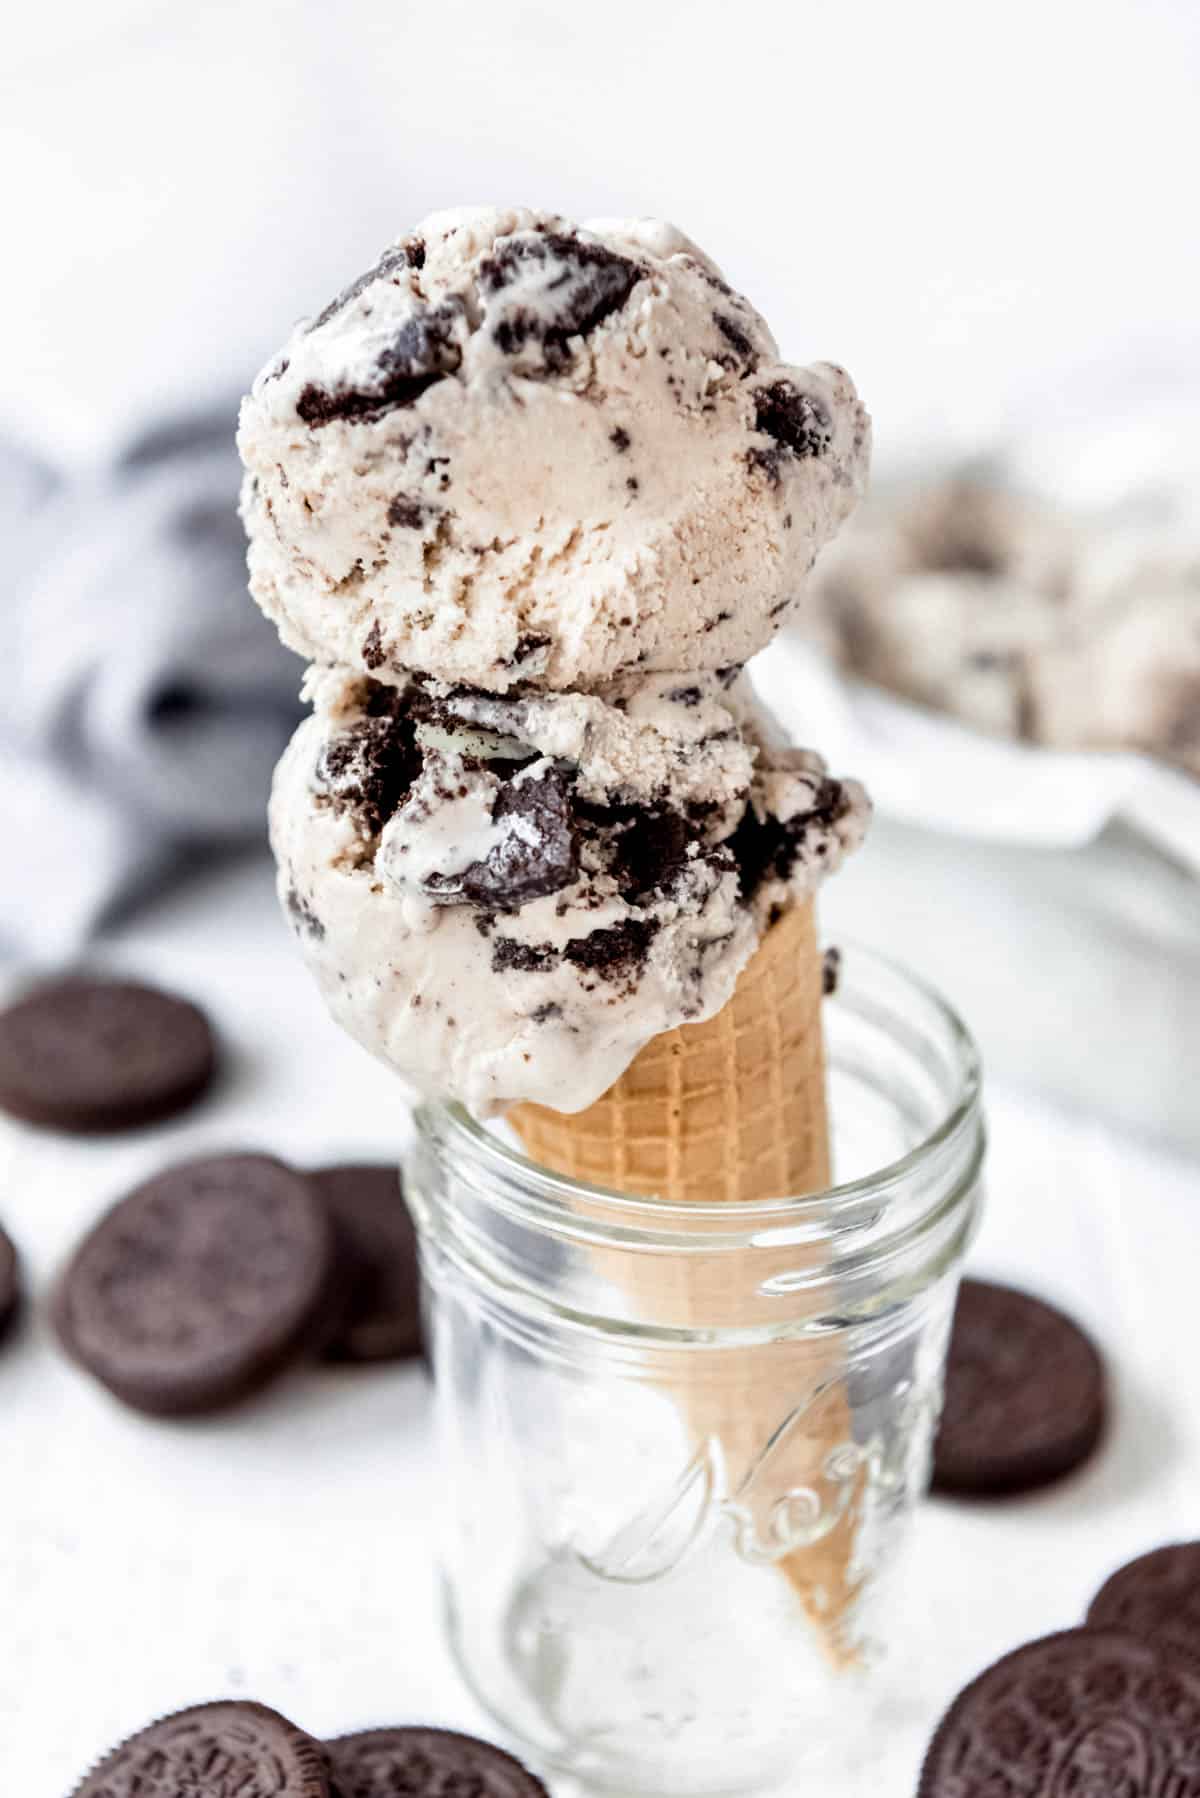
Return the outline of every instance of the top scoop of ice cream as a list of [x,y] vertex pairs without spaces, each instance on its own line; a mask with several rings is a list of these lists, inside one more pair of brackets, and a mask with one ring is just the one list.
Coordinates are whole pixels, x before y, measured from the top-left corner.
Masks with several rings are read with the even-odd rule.
[[434,215],[394,245],[313,320],[301,323],[244,402],[240,430],[252,592],[294,650],[398,684],[412,670],[501,692],[517,684],[586,689],[625,671],[714,669],[743,661],[764,646],[798,599],[812,561],[860,497],[869,458],[869,420],[842,368],[785,366],[765,322],[688,239],[658,221],[597,221],[583,229],[551,214],[478,208]]

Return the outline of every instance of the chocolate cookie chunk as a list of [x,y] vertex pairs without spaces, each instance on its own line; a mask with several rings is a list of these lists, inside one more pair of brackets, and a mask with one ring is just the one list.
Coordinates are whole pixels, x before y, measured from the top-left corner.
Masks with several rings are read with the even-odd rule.
[[499,823],[508,818],[521,819],[521,829],[508,832],[483,861],[470,865],[460,877],[461,894],[474,904],[511,910],[560,890],[576,878],[579,868],[579,845],[572,807],[572,780],[562,769],[551,767],[537,777],[503,784],[497,796],[492,818]]
[[19,1294],[18,1261],[14,1245],[4,1229],[0,1226],[0,1339],[4,1336],[14,1317],[19,1305]]
[[355,1164],[319,1169],[312,1177],[332,1215],[349,1268],[348,1298],[343,1316],[324,1352],[328,1359],[359,1362],[410,1358],[422,1352],[419,1269],[416,1234],[403,1198],[398,1171],[392,1166]]
[[151,1179],[108,1212],[77,1249],[58,1288],[54,1313],[63,1347],[117,1397],[137,1409],[163,1416],[213,1411],[262,1387],[301,1351],[322,1341],[341,1282],[335,1226],[313,1183],[276,1160],[260,1155],[231,1155],[181,1164]]
[[16,1118],[74,1133],[117,1131],[169,1117],[185,1109],[209,1087],[217,1065],[213,1034],[203,1014],[191,1002],[131,981],[74,974],[38,985],[0,1015],[0,1106]]
[[572,363],[572,339],[585,338],[622,307],[647,271],[638,263],[598,242],[584,242],[559,231],[518,233],[505,239],[479,266],[479,281],[493,338],[503,353],[512,357],[537,347],[545,372],[560,372]]
[[453,295],[437,306],[417,306],[396,326],[392,338],[377,349],[374,366],[360,385],[348,384],[330,390],[309,382],[301,391],[296,402],[297,415],[311,428],[318,429],[336,420],[369,422],[390,410],[410,406],[433,385],[459,369],[467,327],[462,296]]
[[1097,1594],[1086,1616],[1091,1627],[1119,1628],[1149,1639],[1157,1647],[1177,1648],[1190,1653],[1200,1662],[1200,1541],[1166,1546],[1137,1558],[1112,1575]]
[[550,1798],[545,1786],[507,1753],[473,1738],[441,1729],[407,1727],[372,1730],[346,1736],[327,1743],[337,1798],[459,1798]]
[[1082,1798],[1092,1794],[1123,1798],[1157,1798],[1200,1791],[1200,1667],[1160,1657],[1148,1644],[1119,1631],[1075,1630],[1030,1643],[999,1661],[959,1694],[933,1738],[920,1779],[917,1798]]
[[1029,1490],[1061,1477],[1079,1466],[1095,1449],[1104,1431],[1106,1402],[1104,1366],[1093,1343],[1071,1319],[1044,1302],[1009,1288],[969,1279],[962,1284],[950,1342],[943,1415],[934,1453],[933,1488],[944,1493],[996,1496]]
[[320,1746],[280,1714],[255,1702],[227,1701],[196,1706],[156,1721],[117,1747],[78,1784],[70,1798],[174,1798],[175,1793],[192,1798],[333,1798],[326,1758]]

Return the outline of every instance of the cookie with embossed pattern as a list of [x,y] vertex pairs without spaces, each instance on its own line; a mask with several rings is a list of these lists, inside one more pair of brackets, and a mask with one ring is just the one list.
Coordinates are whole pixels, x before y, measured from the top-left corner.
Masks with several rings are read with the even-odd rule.
[[1089,1626],[1124,1629],[1153,1641],[1157,1647],[1170,1646],[1200,1658],[1200,1541],[1165,1546],[1139,1557],[1113,1574],[1098,1592],[1086,1616]]
[[190,1106],[211,1084],[218,1064],[214,1034],[203,1012],[183,998],[137,982],[93,975],[74,974],[40,983],[0,1013],[0,1107],[26,1122],[72,1133],[107,1133],[133,1128],[174,1116]]
[[466,1735],[434,1728],[403,1727],[369,1730],[345,1736],[325,1744],[330,1758],[336,1798],[460,1798],[550,1798],[545,1785],[512,1757],[493,1746]]
[[285,1718],[261,1704],[243,1701],[224,1701],[192,1707],[156,1721],[112,1750],[75,1788],[71,1798],[191,1798],[333,1798],[326,1757],[320,1746]]
[[1124,1632],[1083,1629],[1065,1632],[1030,1643],[1003,1658],[968,1685],[954,1702],[932,1740],[918,1785],[918,1798],[1194,1798],[1200,1791],[1200,1665],[1159,1655],[1149,1644]]
[[1073,1320],[1044,1301],[1008,1287],[968,1279],[961,1287],[949,1348],[942,1419],[934,1453],[933,1488],[942,1493],[987,1497],[1018,1493],[1040,1487],[1073,1471],[1091,1455],[1102,1438],[1106,1414],[1106,1380],[1103,1362],[1094,1344]]

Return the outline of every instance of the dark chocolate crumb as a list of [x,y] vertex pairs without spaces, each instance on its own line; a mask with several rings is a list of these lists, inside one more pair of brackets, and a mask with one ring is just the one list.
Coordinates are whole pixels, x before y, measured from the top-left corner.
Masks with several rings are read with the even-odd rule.
[[290,358],[284,356],[269,372],[265,378],[267,382],[278,380],[286,373],[290,366]]
[[385,664],[387,656],[383,645],[380,624],[377,618],[372,624],[362,644],[360,654],[364,665],[373,672],[377,670]]
[[792,601],[791,597],[785,597],[769,609],[768,616],[772,618],[779,616],[791,605]]
[[706,820],[702,807],[690,808],[687,816],[668,806],[625,803],[602,804],[576,800],[576,814],[584,828],[590,828],[606,845],[609,864],[608,871],[617,882],[623,897],[631,904],[641,904],[670,887],[687,864],[689,846],[702,842]]
[[363,834],[375,836],[403,802],[421,769],[422,761],[411,718],[387,714],[367,717],[348,730],[333,737],[324,748],[317,765],[316,779],[333,806],[350,811]]
[[713,316],[714,321],[723,338],[740,356],[753,365],[757,360],[755,349],[751,340],[735,319],[728,314],[720,311],[714,311]]
[[500,936],[495,939],[492,951],[492,967],[494,971],[545,972],[552,968],[559,960],[559,951],[551,944],[530,944],[508,937]]
[[723,689],[728,690],[732,687],[742,672],[743,664],[736,663],[722,666],[716,671],[718,679]]
[[594,972],[604,979],[614,981],[634,977],[644,967],[652,943],[661,928],[659,920],[630,918],[615,925],[595,930],[585,936],[570,939],[563,950],[563,957],[579,969]]
[[564,1011],[560,1004],[552,1002],[547,1002],[538,1006],[531,1014],[531,1020],[537,1024],[542,1024],[562,1016]]
[[730,620],[734,614],[728,610],[722,610],[711,619],[705,621],[703,629],[706,634],[712,631],[722,624]]
[[326,934],[325,925],[312,907],[311,902],[302,895],[295,886],[290,886],[285,901],[287,911],[296,929],[316,941],[322,940]]
[[538,632],[526,632],[519,637],[511,655],[506,661],[505,666],[519,666],[551,646],[553,640],[550,635]]
[[748,900],[767,878],[789,879],[811,832],[820,833],[812,851],[819,857],[827,856],[830,846],[827,834],[846,813],[849,803],[843,783],[829,777],[818,780],[811,808],[786,821],[770,816],[761,819],[749,804],[728,844],[738,864],[740,892]]
[[639,490],[639,478],[630,476],[626,480],[626,488],[632,494],[636,494]]
[[784,530],[791,530],[793,525],[793,516],[790,511],[785,514],[782,522]]
[[691,708],[701,703],[702,695],[700,687],[693,685],[671,689],[665,694],[665,698],[669,701]]
[[636,815],[616,840],[613,873],[620,883],[624,894],[632,903],[638,903],[669,887],[686,864],[688,847],[695,837],[695,830],[681,814],[667,807]]
[[824,951],[822,967],[822,980],[823,996],[830,997],[836,993],[840,981],[842,954],[839,948],[832,946]]
[[818,457],[827,453],[833,441],[832,423],[822,403],[794,386],[790,381],[780,379],[761,389],[755,394],[755,429],[773,440],[770,447],[754,447],[748,453],[749,465],[761,469],[773,484],[778,484],[783,458],[789,454],[799,459]]
[[704,280],[712,288],[736,301],[738,296],[723,278],[692,256],[684,255],[680,259]]
[[386,683],[370,680],[365,682],[366,691],[363,701],[363,708],[369,717],[394,720],[410,709],[407,695],[399,689]]
[[619,453],[624,453],[629,449],[632,441],[628,432],[622,426],[618,426],[610,433],[610,441]]
[[390,526],[408,529],[420,529],[426,516],[426,508],[411,496],[400,494],[394,497],[389,504],[387,512],[387,520]]

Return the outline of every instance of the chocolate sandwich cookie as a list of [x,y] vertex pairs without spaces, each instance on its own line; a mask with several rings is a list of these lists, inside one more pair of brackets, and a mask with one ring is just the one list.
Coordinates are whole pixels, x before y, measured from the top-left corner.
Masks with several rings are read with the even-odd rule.
[[163,1416],[213,1411],[258,1390],[301,1352],[320,1346],[340,1290],[341,1273],[334,1224],[312,1182],[278,1161],[261,1155],[228,1155],[178,1165],[150,1180],[109,1211],[77,1249],[59,1285],[54,1310],[60,1338],[70,1354],[117,1397],[135,1408]]
[[931,1742],[918,1788],[920,1798],[1061,1798],[1109,1795],[1113,1798],[1157,1798],[1200,1791],[1200,1666],[1159,1656],[1149,1644],[1120,1631],[1074,1630],[1032,1642],[1003,1658],[964,1689],[953,1704]]
[[1073,1471],[1093,1452],[1102,1437],[1106,1410],[1106,1379],[1099,1352],[1077,1324],[1049,1304],[1010,1288],[969,1279],[961,1287],[950,1343],[942,1420],[935,1447],[932,1484],[935,1492],[996,1497],[1034,1489]]
[[371,1730],[345,1736],[327,1743],[336,1798],[455,1798],[459,1793],[475,1798],[549,1798],[546,1786],[515,1759],[495,1747],[465,1735],[434,1728],[402,1727]]
[[157,1121],[181,1112],[210,1086],[218,1062],[212,1028],[196,1005],[138,982],[74,974],[40,984],[0,1014],[0,1108],[30,1123],[76,1133],[112,1132]]
[[1166,1646],[1190,1653],[1200,1661],[1200,1541],[1165,1546],[1140,1557],[1115,1572],[1099,1591],[1087,1613],[1088,1626],[1123,1629],[1146,1638],[1159,1647]]
[[321,1168],[312,1177],[333,1218],[348,1268],[348,1297],[339,1323],[325,1349],[327,1359],[360,1362],[409,1358],[422,1352],[420,1284],[416,1233],[404,1201],[397,1168],[385,1165],[353,1164]]
[[4,1229],[0,1226],[0,1339],[5,1335],[18,1309],[20,1293],[18,1270],[18,1259],[14,1245]]
[[326,1757],[320,1746],[285,1718],[262,1704],[240,1701],[224,1701],[192,1707],[156,1721],[118,1746],[78,1784],[70,1798],[166,1798],[186,1794],[188,1798],[333,1798]]

